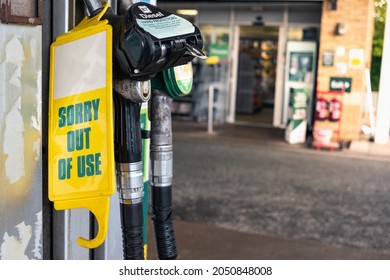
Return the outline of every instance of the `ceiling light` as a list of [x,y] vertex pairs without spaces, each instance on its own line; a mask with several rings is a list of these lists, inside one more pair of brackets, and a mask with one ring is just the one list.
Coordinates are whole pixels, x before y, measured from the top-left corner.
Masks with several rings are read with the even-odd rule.
[[178,12],[176,13],[183,15],[192,16],[196,16],[198,14],[198,10],[192,9],[179,9],[175,11]]

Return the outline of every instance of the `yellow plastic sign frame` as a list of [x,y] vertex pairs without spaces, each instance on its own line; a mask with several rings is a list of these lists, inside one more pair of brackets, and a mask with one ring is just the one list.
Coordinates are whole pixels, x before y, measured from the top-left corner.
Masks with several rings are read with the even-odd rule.
[[108,3],[100,14],[92,18],[87,17],[71,31],[58,37],[56,41],[51,45],[50,70],[49,147],[49,199],[54,202],[55,210],[62,210],[78,208],[86,208],[95,215],[98,225],[98,232],[94,239],[90,240],[80,237],[76,240],[80,245],[87,248],[96,248],[104,242],[107,235],[110,197],[115,191],[115,168],[113,140],[112,67],[112,29],[107,20],[100,20],[108,7]]

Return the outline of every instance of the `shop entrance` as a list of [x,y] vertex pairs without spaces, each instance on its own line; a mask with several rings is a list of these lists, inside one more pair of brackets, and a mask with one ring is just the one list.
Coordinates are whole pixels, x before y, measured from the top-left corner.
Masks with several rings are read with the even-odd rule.
[[275,93],[276,69],[277,63],[278,27],[262,26],[240,26],[239,31],[239,56],[237,76],[236,113],[235,119],[237,123],[243,123],[269,125],[273,124]]

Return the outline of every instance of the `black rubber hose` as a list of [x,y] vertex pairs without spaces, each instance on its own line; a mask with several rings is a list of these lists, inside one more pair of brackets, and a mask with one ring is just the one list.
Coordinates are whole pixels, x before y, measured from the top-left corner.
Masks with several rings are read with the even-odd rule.
[[135,204],[120,204],[121,216],[122,231],[123,247],[123,252],[124,260],[144,260],[143,235],[143,214],[142,203]]
[[140,116],[141,104],[135,103],[114,92],[115,123],[115,134],[114,138],[115,150],[115,161],[118,163],[133,163],[142,161],[142,140],[140,124]]
[[[115,121],[115,134],[114,138],[115,152],[115,162],[121,164],[142,162],[142,143],[140,123],[140,113],[141,105],[130,101],[119,94],[115,92],[114,95]],[[124,260],[144,260],[143,229],[143,201],[133,204],[129,204],[121,203],[120,205],[123,246]]]
[[152,186],[152,218],[154,226],[154,231],[158,258],[161,260],[172,260],[177,258],[177,254],[176,243],[172,219],[172,186],[164,187],[158,187]]

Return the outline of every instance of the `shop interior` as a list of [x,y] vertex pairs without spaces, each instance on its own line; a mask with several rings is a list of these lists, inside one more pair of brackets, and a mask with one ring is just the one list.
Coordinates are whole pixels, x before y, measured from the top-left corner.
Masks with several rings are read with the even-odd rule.
[[236,117],[236,122],[241,122],[268,125],[272,125],[273,119],[277,58],[278,34],[278,27],[252,25],[254,26],[240,26],[239,57],[237,80]]

